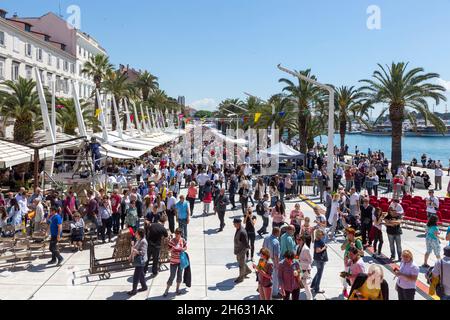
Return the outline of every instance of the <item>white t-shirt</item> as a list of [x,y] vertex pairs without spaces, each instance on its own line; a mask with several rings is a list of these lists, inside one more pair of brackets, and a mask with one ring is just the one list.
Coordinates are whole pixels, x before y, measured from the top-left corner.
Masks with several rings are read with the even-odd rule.
[[[434,197],[426,197],[427,207],[427,212],[432,213],[436,213],[436,209],[440,208],[439,207],[439,202],[438,198]],[[428,202],[431,202],[429,205]],[[434,203],[434,207],[433,205]]]
[[315,221],[317,225],[317,227],[318,229],[323,231],[324,232],[325,232],[325,228],[324,226],[319,224],[319,223],[323,223],[322,224],[326,222],[327,221],[325,215],[321,214],[318,217],[317,215]]
[[331,207],[330,214],[328,222],[332,225],[337,218],[338,220],[338,215],[339,201],[332,201]]
[[355,193],[350,196],[350,204],[351,206],[356,205],[357,205],[359,200],[360,200],[360,198],[359,194],[355,192]]
[[404,210],[402,206],[398,203],[393,202],[390,207],[391,208],[393,208],[398,214],[402,215],[404,214]]
[[203,186],[207,183],[206,182],[210,180],[210,177],[205,173],[203,173],[197,176],[197,181],[199,185],[199,186]]
[[443,176],[443,172],[441,168],[437,168],[435,171],[435,176],[437,177],[441,177]]

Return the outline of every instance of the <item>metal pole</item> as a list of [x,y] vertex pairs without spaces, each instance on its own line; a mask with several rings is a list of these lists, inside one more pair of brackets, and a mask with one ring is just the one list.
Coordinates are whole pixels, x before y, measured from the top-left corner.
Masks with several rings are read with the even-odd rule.
[[313,84],[329,92],[329,108],[328,131],[328,152],[327,171],[329,178],[329,187],[333,188],[334,174],[334,113],[335,109],[334,102],[335,91],[331,86],[322,84],[301,74],[282,67],[279,63],[278,69],[293,76],[305,81]]
[[34,148],[34,192],[36,193],[39,186],[39,150],[38,148]]

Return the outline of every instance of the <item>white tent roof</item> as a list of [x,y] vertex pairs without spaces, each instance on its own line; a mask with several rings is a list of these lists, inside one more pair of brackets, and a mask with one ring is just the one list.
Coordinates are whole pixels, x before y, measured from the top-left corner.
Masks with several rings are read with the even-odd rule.
[[[45,145],[50,143],[52,142],[47,141],[47,139],[46,134],[44,130],[40,130],[35,132],[34,137],[35,144],[39,146],[40,145]],[[76,140],[74,141],[68,142],[56,145],[57,152],[58,151],[65,149],[72,149],[80,147],[83,142],[82,140]],[[63,133],[57,132],[56,137],[56,142],[58,142],[70,140],[75,138],[74,136],[68,135]]]
[[[30,162],[34,161],[34,150],[30,148],[13,143],[0,140],[0,168],[4,169],[21,164]],[[51,157],[53,155],[51,151],[43,149],[39,150],[39,156],[41,160],[47,158]]]
[[104,156],[117,159],[126,159],[124,160],[133,159],[138,159],[148,151],[133,151],[116,148],[114,146],[107,144],[102,144],[100,150],[101,155]]
[[300,158],[304,156],[303,154],[291,147],[281,142],[264,151],[260,152],[266,154],[270,155],[277,156],[284,158]]

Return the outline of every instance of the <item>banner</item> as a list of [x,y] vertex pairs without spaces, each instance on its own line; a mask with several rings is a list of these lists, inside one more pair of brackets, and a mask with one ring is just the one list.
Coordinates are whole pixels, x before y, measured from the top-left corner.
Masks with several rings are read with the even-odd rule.
[[258,123],[262,115],[262,113],[257,113],[255,114],[254,123],[256,124]]
[[97,109],[95,113],[95,117],[98,118],[99,118],[99,117],[101,114],[101,109]]

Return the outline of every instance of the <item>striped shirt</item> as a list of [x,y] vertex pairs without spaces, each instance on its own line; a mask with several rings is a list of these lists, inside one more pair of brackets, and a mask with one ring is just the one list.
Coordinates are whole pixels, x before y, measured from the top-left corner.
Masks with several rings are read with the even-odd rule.
[[173,238],[169,243],[169,248],[171,253],[170,264],[179,264],[180,262],[180,254],[187,249],[187,245],[186,241],[182,238],[180,238],[177,242],[177,238]]

